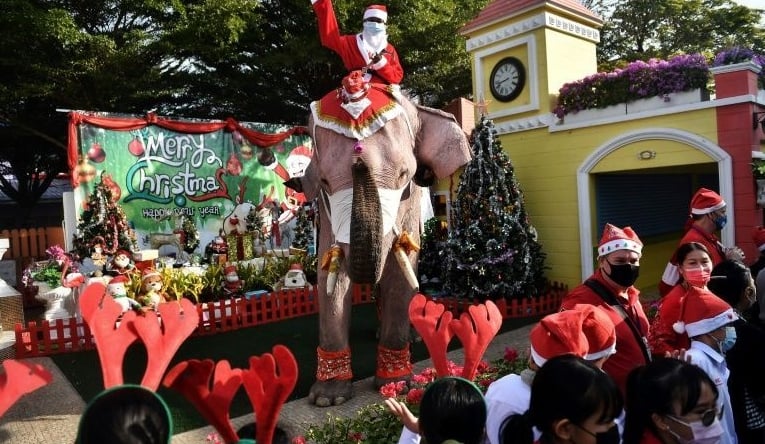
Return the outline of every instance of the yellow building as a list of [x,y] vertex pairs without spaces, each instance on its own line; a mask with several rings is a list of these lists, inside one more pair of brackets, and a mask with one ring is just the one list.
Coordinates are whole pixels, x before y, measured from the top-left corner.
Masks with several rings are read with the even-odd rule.
[[[716,100],[710,100],[698,91],[677,94],[668,101],[657,98],[620,105],[602,110],[587,110],[558,119],[553,112],[560,86],[596,73],[596,50],[602,20],[574,0],[494,0],[461,30],[473,62],[473,96],[485,104],[487,115],[494,123],[503,146],[514,165],[532,223],[536,227],[547,258],[549,279],[574,286],[593,272],[597,246],[604,223],[633,226],[645,244],[638,288],[654,289],[681,236],[691,195],[701,186],[718,190],[729,205],[728,224],[720,235],[724,245],[740,245],[752,261],[758,256],[749,236],[753,226],[762,223],[762,211],[757,207],[750,163],[754,151],[760,152],[762,130],[751,122],[765,106],[765,91],[756,91],[756,74],[760,68],[752,63],[713,71],[717,83]],[[720,82],[728,82],[731,86],[720,91]],[[448,200],[449,192],[441,191],[441,200]]]

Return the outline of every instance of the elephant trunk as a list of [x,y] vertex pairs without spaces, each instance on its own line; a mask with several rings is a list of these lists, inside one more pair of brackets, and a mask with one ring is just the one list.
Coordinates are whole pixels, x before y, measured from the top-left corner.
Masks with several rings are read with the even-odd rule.
[[383,235],[382,234],[382,222],[381,205],[375,182],[367,165],[359,159],[352,167],[353,190],[348,267],[350,279],[355,283],[376,283],[379,276]]

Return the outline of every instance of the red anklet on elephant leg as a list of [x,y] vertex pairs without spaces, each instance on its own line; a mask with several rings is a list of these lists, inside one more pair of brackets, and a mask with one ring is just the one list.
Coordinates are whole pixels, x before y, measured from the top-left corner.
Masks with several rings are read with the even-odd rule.
[[378,344],[376,376],[383,379],[391,379],[404,377],[410,375],[412,371],[412,365],[410,361],[411,356],[409,346],[408,343],[404,349],[396,350],[388,349]]
[[347,380],[352,379],[351,359],[350,348],[346,348],[339,351],[325,351],[321,347],[317,347],[318,362],[316,374],[316,379],[320,381],[325,381],[333,379],[342,380]]

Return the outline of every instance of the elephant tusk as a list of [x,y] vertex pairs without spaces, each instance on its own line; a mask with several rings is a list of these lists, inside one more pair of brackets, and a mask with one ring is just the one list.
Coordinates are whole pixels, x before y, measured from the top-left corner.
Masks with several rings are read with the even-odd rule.
[[406,231],[400,233],[397,227],[393,226],[393,233],[399,238],[394,241],[393,248],[394,254],[397,261],[402,270],[407,281],[413,289],[419,288],[419,283],[409,259],[408,254],[413,251],[419,251],[420,247],[414,242]]
[[340,267],[343,256],[343,250],[337,245],[333,245],[324,255],[322,259],[321,268],[328,271],[326,290],[328,296],[333,296],[337,280],[338,271]]

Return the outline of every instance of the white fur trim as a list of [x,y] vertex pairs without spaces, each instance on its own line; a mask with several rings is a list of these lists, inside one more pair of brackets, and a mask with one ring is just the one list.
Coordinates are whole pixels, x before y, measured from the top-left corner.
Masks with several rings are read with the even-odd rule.
[[682,321],[678,321],[674,323],[673,323],[672,327],[674,331],[678,334],[684,334],[686,331],[686,327],[684,322]]
[[384,21],[384,22],[388,22],[387,21],[388,14],[386,12],[379,9],[373,8],[367,8],[364,13],[363,18],[363,19],[374,18],[378,18]]
[[586,354],[584,357],[585,360],[592,361],[608,356],[610,356],[616,353],[616,341],[611,346],[605,349],[591,353]]
[[680,275],[678,269],[678,267],[670,262],[667,265],[662,276],[661,281],[669,286],[673,286],[677,284],[680,280]]
[[626,250],[633,251],[641,255],[642,249],[642,245],[632,240],[626,239],[616,239],[599,246],[598,251],[599,256],[601,257],[618,250]]
[[537,366],[542,367],[547,360],[540,355],[539,354],[534,348],[533,345],[530,345],[530,354],[532,359]]
[[691,338],[708,333],[726,325],[738,319],[738,317],[735,313],[732,308],[731,308],[711,318],[704,319],[691,323],[687,323],[685,326],[688,337]]
[[[367,107],[371,105],[371,101],[367,98],[363,98],[363,99],[353,102],[344,103],[340,105],[347,112],[355,119],[359,117]],[[361,93],[365,93],[365,91],[361,91]]]
[[724,200],[719,203],[718,204],[711,207],[700,209],[696,209],[692,208],[691,210],[691,214],[698,215],[702,215],[711,213],[720,209],[725,208],[726,204]]

